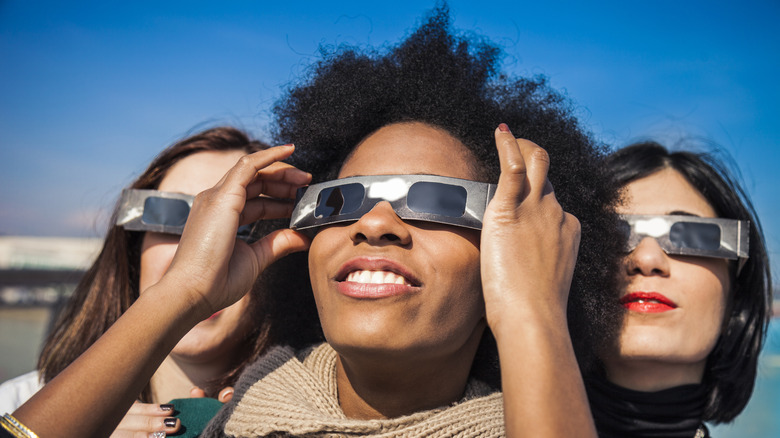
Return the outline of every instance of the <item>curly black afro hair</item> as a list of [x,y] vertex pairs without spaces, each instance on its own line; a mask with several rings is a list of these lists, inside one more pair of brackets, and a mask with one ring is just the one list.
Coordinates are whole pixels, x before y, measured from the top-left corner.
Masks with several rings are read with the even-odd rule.
[[[308,76],[290,88],[274,108],[277,124],[274,134],[277,143],[295,142],[297,148],[290,163],[312,173],[315,182],[333,179],[347,156],[366,137],[383,126],[404,122],[421,122],[443,129],[461,141],[475,157],[472,167],[485,182],[497,182],[500,170],[493,132],[500,123],[507,123],[517,137],[529,139],[546,149],[551,159],[549,177],[561,206],[581,221],[582,239],[568,307],[570,329],[581,367],[589,366],[596,343],[604,343],[604,333],[614,333],[609,321],[620,321],[602,297],[611,295],[616,288],[616,268],[623,245],[614,231],[618,228],[612,205],[617,201],[617,189],[602,170],[606,149],[581,129],[572,113],[571,104],[561,95],[550,88],[544,77],[514,78],[499,72],[501,49],[489,42],[476,37],[464,37],[453,34],[447,5],[438,5],[415,31],[399,44],[382,52],[342,46],[331,52],[323,50],[322,58],[311,67]],[[301,316],[304,309],[313,309],[304,256],[293,255],[269,270],[263,280],[285,310]],[[307,339],[315,330],[303,330],[304,322],[291,317],[289,324],[277,328],[278,340],[295,344],[321,339],[321,333]],[[495,369],[496,360],[493,339],[488,332],[475,364],[488,363]],[[480,377],[495,382],[480,372]]]

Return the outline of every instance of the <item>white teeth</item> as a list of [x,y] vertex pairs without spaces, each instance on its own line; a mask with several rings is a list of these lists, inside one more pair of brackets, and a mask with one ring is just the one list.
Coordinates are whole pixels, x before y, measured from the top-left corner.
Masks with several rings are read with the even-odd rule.
[[364,271],[354,271],[348,274],[346,281],[367,284],[409,284],[403,276],[387,271]]

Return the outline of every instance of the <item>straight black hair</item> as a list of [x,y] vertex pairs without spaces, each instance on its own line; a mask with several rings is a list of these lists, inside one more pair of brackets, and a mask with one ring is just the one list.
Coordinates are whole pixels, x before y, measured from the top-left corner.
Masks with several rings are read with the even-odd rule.
[[608,168],[616,183],[623,187],[632,182],[667,168],[676,170],[701,193],[721,218],[737,219],[750,221],[749,247],[749,258],[741,270],[737,272],[736,261],[733,265],[729,309],[722,333],[715,347],[708,357],[703,382],[709,392],[703,420],[715,423],[726,423],[732,421],[746,406],[752,394],[757,373],[758,357],[763,346],[771,314],[771,272],[761,225],[748,196],[723,162],[711,154],[682,151],[671,152],[659,143],[648,141],[630,145],[615,152],[607,160]]

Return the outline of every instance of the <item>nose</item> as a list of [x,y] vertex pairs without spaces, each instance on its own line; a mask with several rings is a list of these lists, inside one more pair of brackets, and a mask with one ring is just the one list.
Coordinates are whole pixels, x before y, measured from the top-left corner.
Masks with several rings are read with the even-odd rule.
[[633,251],[627,256],[625,262],[627,275],[662,276],[669,276],[669,257],[663,250],[655,239],[651,237],[645,237],[639,243]]
[[408,224],[396,215],[389,202],[383,201],[376,204],[369,212],[364,215],[356,222],[351,225],[350,235],[353,242],[358,243],[364,242],[373,245],[385,245],[389,244],[396,245],[405,246],[411,243],[411,235],[409,231]]

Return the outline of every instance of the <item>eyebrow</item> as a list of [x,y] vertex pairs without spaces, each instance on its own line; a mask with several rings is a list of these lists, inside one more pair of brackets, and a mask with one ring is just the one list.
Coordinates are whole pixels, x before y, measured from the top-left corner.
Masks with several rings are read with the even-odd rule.
[[[408,174],[358,174],[352,175],[345,177],[339,177],[334,180],[329,180],[332,181],[349,178],[358,177],[375,177],[390,176],[405,175],[412,176],[416,175],[435,176],[439,176],[444,177],[444,175],[435,174],[431,173],[410,173]],[[452,177],[448,178],[460,179],[464,179],[466,178]]]
[[696,214],[684,211],[679,210],[675,210],[666,214],[671,215],[678,215],[696,217],[701,217],[701,216]]

